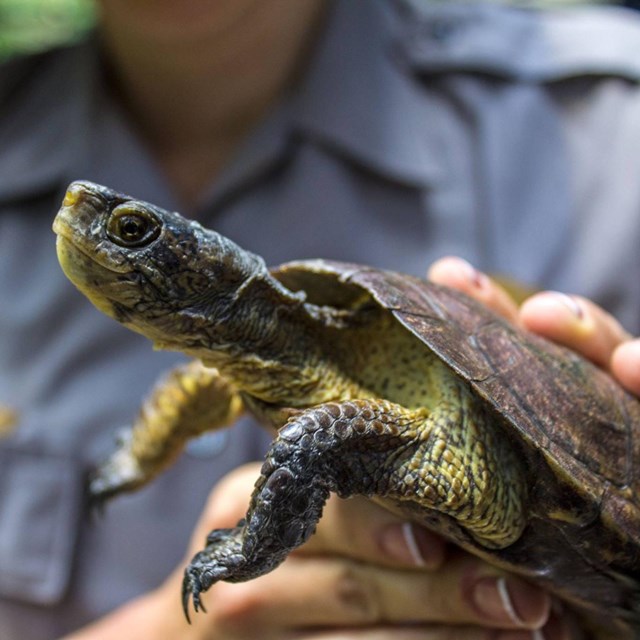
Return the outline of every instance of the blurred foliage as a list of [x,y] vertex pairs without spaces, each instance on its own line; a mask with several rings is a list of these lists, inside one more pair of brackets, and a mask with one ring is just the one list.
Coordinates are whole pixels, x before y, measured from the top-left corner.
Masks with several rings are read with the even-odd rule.
[[58,44],[72,41],[84,33],[92,26],[94,18],[94,9],[90,0],[0,0],[0,58],[5,58],[18,53],[37,51]]

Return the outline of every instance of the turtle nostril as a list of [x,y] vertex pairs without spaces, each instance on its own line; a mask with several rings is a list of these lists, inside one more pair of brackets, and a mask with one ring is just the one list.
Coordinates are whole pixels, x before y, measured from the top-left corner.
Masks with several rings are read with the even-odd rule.
[[66,192],[62,203],[64,207],[69,207],[73,206],[77,204],[80,198],[80,191],[75,185],[71,185]]

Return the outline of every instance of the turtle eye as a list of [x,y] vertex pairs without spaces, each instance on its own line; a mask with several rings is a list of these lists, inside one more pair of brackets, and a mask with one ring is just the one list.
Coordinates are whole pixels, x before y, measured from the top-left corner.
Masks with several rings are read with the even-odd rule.
[[157,238],[161,230],[161,223],[153,214],[148,211],[140,209],[133,209],[125,205],[115,209],[109,219],[107,226],[107,236],[115,243],[121,246],[129,248],[145,246]]

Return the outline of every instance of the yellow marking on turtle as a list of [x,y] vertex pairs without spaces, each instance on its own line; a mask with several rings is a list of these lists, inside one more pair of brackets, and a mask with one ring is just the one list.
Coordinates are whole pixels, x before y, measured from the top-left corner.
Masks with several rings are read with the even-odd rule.
[[9,436],[17,427],[19,420],[19,416],[18,411],[0,402],[0,439]]
[[80,191],[72,189],[68,189],[65,194],[62,204],[62,206],[66,207],[70,207],[76,205],[80,200]]
[[99,310],[109,316],[113,317],[113,306],[109,300],[99,292],[97,288],[82,284],[84,281],[84,275],[89,269],[93,269],[93,261],[88,257],[73,243],[62,235],[58,235],[56,242],[56,249],[59,262],[65,274],[81,293],[87,297]]

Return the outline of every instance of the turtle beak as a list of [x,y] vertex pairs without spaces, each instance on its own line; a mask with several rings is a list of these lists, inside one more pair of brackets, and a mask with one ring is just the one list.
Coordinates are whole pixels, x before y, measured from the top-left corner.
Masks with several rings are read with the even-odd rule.
[[59,263],[69,280],[102,311],[110,316],[116,317],[117,313],[113,303],[110,299],[113,289],[118,287],[117,274],[131,270],[105,239],[104,232],[104,222],[108,214],[109,206],[98,186],[82,182],[73,182],[67,190],[62,205],[53,222],[53,230],[57,236],[56,247]]
[[74,182],[69,187],[67,190],[64,198],[62,204],[63,207],[71,207],[77,205],[81,198],[83,190],[82,183]]
[[104,209],[104,205],[93,196],[92,191],[85,182],[74,182],[69,187],[66,192],[60,209],[53,223],[53,231],[59,236],[64,237],[73,242],[77,242],[76,238],[81,238],[86,232],[80,231],[90,229],[100,208]]
[[84,254],[86,258],[107,270],[117,273],[125,273],[131,270],[125,257],[106,237],[105,228],[111,209],[122,197],[118,194],[93,183],[76,181],[69,186],[52,226],[54,232],[58,237],[58,255],[62,262],[60,247],[67,245],[67,259],[71,254],[69,247],[73,246],[76,252]]

